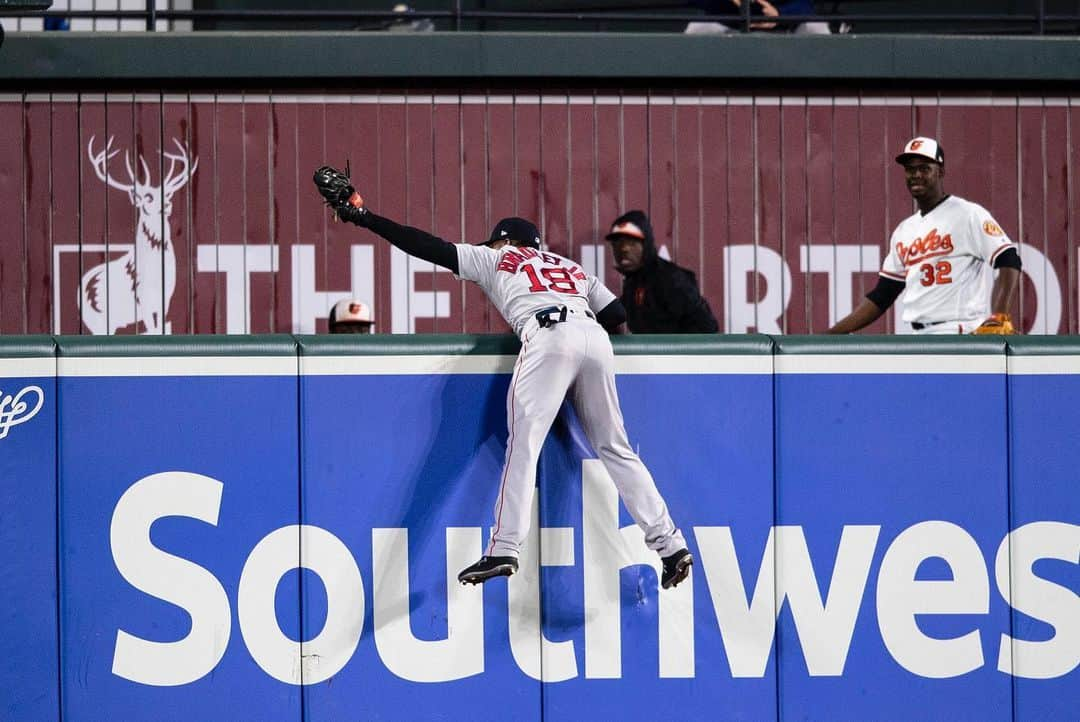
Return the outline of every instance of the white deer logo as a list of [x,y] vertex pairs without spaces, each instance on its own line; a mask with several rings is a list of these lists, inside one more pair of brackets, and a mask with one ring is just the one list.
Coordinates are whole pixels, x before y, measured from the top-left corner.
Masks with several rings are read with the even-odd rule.
[[169,333],[169,326],[165,320],[176,282],[176,260],[171,238],[169,219],[172,210],[171,197],[190,180],[198,165],[198,159],[190,159],[188,151],[176,138],[172,139],[179,153],[161,153],[170,163],[160,186],[153,185],[149,165],[140,154],[141,175],[135,174],[127,150],[124,155],[129,184],[117,181],[108,173],[107,162],[121,151],[112,149],[112,136],[99,154],[94,152],[94,137],[90,138],[88,154],[97,176],[111,187],[124,191],[138,212],[137,227],[132,249],[116,259],[109,260],[87,271],[81,279],[82,320],[92,334],[108,334],[141,321],[147,334]]

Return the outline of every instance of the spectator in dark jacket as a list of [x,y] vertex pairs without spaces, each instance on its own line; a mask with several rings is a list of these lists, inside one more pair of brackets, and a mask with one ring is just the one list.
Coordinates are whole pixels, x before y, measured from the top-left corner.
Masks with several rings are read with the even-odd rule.
[[621,301],[627,312],[627,323],[632,333],[714,333],[718,331],[718,324],[707,302],[701,295],[693,273],[659,257],[648,217],[641,210],[632,210],[617,218],[606,238],[611,243],[615,261],[615,268],[624,276]]

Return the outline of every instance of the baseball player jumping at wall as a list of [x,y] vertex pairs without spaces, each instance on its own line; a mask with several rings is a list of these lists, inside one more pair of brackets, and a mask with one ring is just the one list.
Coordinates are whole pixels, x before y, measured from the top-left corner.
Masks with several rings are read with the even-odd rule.
[[596,277],[586,274],[575,262],[542,249],[537,226],[522,218],[505,218],[496,225],[487,241],[475,245],[450,243],[421,230],[396,223],[369,210],[346,174],[325,165],[314,173],[314,183],[339,218],[372,231],[406,253],[449,269],[458,277],[478,284],[521,339],[521,350],[516,361],[507,398],[508,436],[506,455],[494,511],[494,526],[484,556],[458,574],[459,582],[477,584],[497,576],[509,576],[517,572],[519,551],[528,531],[539,452],[564,399],[569,395],[586,435],[616,485],[622,501],[637,524],[644,530],[646,545],[660,555],[662,562],[661,587],[672,588],[687,578],[694,560],[680,531],[676,527],[649,471],[630,445],[624,427],[614,378],[614,354],[607,332],[625,333],[626,311],[616,297]]
[[[920,137],[910,140],[895,160],[903,166],[908,189],[918,206],[918,211],[898,225],[891,237],[890,249],[879,275],[879,282],[854,311],[831,327],[827,333],[840,334],[856,331],[875,321],[904,293],[903,321],[910,323],[916,334],[1012,334],[1016,332],[1008,313],[1016,293],[1022,264],[1017,249],[986,209],[979,205],[946,193],[943,186],[945,171],[944,151],[935,139]],[[997,270],[997,279],[992,281],[992,268]]]

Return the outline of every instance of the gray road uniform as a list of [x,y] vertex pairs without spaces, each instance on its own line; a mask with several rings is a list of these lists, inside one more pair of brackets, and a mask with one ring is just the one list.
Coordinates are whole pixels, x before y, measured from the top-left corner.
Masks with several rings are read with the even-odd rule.
[[[408,254],[447,268],[461,278],[478,283],[522,341],[507,397],[508,443],[494,511],[494,524],[485,555],[457,576],[462,583],[475,584],[517,572],[519,551],[528,531],[539,455],[544,441],[564,399],[569,397],[593,448],[611,476],[628,511],[644,532],[646,545],[662,557],[661,588],[672,588],[688,577],[694,559],[674,523],[652,477],[628,442],[615,386],[613,350],[606,329],[622,328],[627,317],[624,307],[602,283],[567,258],[542,250],[538,230],[529,220],[508,217],[497,224],[488,241],[481,245],[453,244],[419,229],[401,225],[367,210],[344,174],[328,166],[315,171],[316,186],[342,219],[371,230]],[[496,249],[489,245],[503,240],[515,243]]]
[[616,392],[613,351],[606,329],[620,330],[625,327],[626,311],[612,293],[568,258],[542,251],[539,232],[534,224],[522,218],[502,218],[487,241],[477,246],[453,244],[424,231],[400,224],[369,211],[346,173],[330,166],[320,166],[312,176],[316,187],[337,218],[369,229],[408,254],[436,264],[480,285],[522,341],[507,397],[508,444],[497,497],[493,530],[486,554],[457,575],[462,584],[479,584],[499,576],[510,576],[518,571],[520,549],[528,530],[538,460],[543,442],[564,399],[569,395],[586,434],[612,479],[628,511],[644,532],[646,545],[661,555],[660,587],[668,590],[688,578],[694,560],[643,462],[629,445]]
[[504,467],[495,506],[493,528],[486,555],[517,557],[529,527],[532,497],[535,488],[537,463],[541,448],[564,398],[570,398],[587,437],[613,480],[630,515],[643,530],[648,547],[665,557],[687,546],[674,523],[649,471],[629,444],[616,391],[613,350],[606,330],[596,321],[597,314],[617,299],[596,277],[585,273],[578,264],[559,255],[529,247],[505,246],[497,251],[487,246],[456,245],[458,277],[477,283],[521,339],[522,346],[515,366],[507,400],[508,440]]

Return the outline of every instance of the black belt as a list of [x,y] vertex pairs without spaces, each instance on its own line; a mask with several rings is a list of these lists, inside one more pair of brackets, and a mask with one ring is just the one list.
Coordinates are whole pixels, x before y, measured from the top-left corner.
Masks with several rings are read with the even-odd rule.
[[928,322],[924,323],[916,322],[912,322],[911,325],[914,330],[922,330],[927,327],[939,325],[943,323],[948,323],[948,321],[935,321],[933,322]]
[[550,306],[539,310],[535,313],[535,317],[541,328],[547,328],[561,322],[566,321],[568,314],[578,315],[583,313],[588,318],[595,320],[595,315],[590,311],[578,311],[565,306]]

